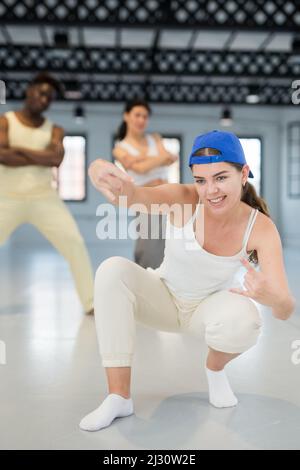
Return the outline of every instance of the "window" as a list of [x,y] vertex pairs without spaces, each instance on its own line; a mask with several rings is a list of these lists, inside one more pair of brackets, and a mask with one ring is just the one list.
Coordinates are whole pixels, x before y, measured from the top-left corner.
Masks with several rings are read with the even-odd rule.
[[166,136],[162,136],[164,146],[170,153],[175,154],[179,156],[179,160],[168,167],[168,182],[171,183],[180,183],[181,179],[180,170],[181,157],[180,159],[181,153],[181,138],[178,136],[168,136],[164,135]]
[[258,195],[261,195],[262,191],[262,179],[261,175],[262,171],[261,172],[262,158],[262,143],[260,137],[239,137],[242,146],[245,154],[246,160],[255,178],[250,178],[249,181],[254,186],[256,190]]
[[65,151],[65,155],[62,163],[58,169],[54,167],[53,172],[54,177],[53,181],[53,185],[58,191],[61,198],[66,201],[83,201],[86,197],[86,137],[82,135],[66,135],[64,138],[63,143]]
[[300,198],[300,122],[293,122],[288,125],[288,129],[287,138],[288,139],[287,146],[288,152],[287,156],[288,166],[287,178],[288,196],[290,198]]

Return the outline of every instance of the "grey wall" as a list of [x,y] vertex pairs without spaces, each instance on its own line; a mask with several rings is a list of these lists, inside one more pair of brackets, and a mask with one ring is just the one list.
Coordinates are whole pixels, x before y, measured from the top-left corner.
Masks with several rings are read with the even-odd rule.
[[[300,227],[298,223],[300,212],[299,200],[291,200],[287,198],[286,183],[286,126],[289,121],[296,120],[299,114],[299,108],[254,107],[246,106],[233,108],[234,118],[234,125],[229,129],[240,135],[247,136],[259,135],[263,142],[263,196],[267,201],[271,211],[272,217],[279,229],[285,244],[300,245]],[[193,139],[196,135],[216,128],[220,128],[219,119],[221,107],[217,106],[154,105],[149,130],[164,133],[172,133],[182,135],[183,146],[182,150],[183,166],[182,182],[191,182],[187,160]],[[122,112],[122,105],[96,104],[89,104],[85,106],[87,115],[85,123],[79,126],[74,121],[72,116],[73,104],[55,103],[48,115],[49,119],[64,127],[66,133],[83,132],[88,136],[88,163],[98,157],[110,159],[111,143],[112,135],[119,123]],[[131,258],[133,245],[132,241],[109,241],[101,242],[96,238],[95,230],[98,219],[95,214],[97,206],[105,200],[88,182],[88,195],[87,200],[81,203],[68,203],[69,207],[76,219],[87,243],[97,245],[102,258],[111,253],[121,254]],[[10,240],[10,244],[46,243],[42,238],[32,227],[24,226],[16,231]],[[0,107],[1,112],[18,107],[17,103]]]

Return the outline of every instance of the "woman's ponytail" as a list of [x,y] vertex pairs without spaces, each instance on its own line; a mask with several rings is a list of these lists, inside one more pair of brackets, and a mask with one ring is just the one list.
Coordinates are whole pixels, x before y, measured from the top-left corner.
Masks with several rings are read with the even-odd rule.
[[270,217],[269,209],[268,208],[266,203],[264,199],[258,196],[255,188],[252,184],[247,181],[244,187],[243,187],[241,200],[252,207],[259,210],[261,212],[267,216]]
[[122,140],[126,137],[127,131],[127,125],[125,121],[122,121],[122,122],[119,127],[116,134],[116,140]]

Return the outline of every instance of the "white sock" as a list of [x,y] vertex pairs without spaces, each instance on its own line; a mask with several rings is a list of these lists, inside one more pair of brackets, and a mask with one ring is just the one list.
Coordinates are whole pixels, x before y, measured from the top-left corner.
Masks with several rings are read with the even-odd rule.
[[89,431],[96,431],[101,429],[110,425],[115,418],[120,417],[125,417],[133,414],[133,402],[131,398],[127,399],[119,395],[113,393],[108,395],[99,407],[95,410],[86,416],[82,419],[79,425],[82,430]]
[[238,401],[231,388],[224,370],[218,371],[213,371],[207,368],[206,367],[206,371],[209,389],[209,400],[212,405],[218,408],[228,407],[232,407],[237,405]]

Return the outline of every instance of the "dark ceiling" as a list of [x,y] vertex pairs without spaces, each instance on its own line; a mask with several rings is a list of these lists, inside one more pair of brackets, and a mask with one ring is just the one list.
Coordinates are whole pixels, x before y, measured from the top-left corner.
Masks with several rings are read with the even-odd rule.
[[47,70],[62,80],[66,87],[65,99],[76,99],[80,101],[122,102],[134,96],[143,96],[153,102],[172,103],[207,103],[246,104],[249,92],[255,89],[260,99],[259,103],[266,105],[291,105],[292,81],[300,78],[300,54],[299,45],[300,23],[300,1],[269,0],[265,1],[217,0],[206,1],[200,0],[147,0],[143,1],[131,0],[88,0],[83,3],[76,0],[47,0],[36,2],[32,0],[0,0],[0,78],[6,83],[7,99],[22,99],[26,85],[34,73]]

